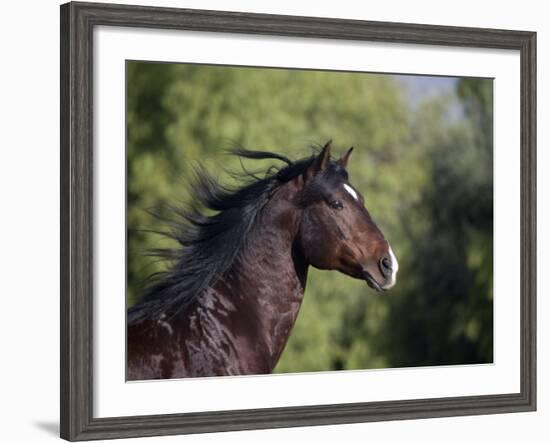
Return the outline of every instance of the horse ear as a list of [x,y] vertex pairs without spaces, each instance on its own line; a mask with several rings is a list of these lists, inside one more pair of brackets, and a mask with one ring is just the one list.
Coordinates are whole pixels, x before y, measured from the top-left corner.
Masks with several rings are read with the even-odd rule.
[[347,152],[342,155],[339,161],[340,164],[345,168],[347,168],[348,162],[354,148],[353,146],[349,148]]
[[325,169],[328,164],[330,160],[331,148],[332,140],[329,140],[324,146],[322,150],[319,154],[314,161],[313,166],[313,172],[316,173]]

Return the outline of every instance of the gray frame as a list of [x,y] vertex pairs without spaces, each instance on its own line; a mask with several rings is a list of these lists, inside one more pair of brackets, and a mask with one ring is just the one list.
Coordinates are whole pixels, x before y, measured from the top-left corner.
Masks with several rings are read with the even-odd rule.
[[[61,386],[61,437],[71,441],[82,440],[272,428],[480,414],[532,411],[536,409],[536,68],[536,32],[469,28],[303,17],[87,3],[69,3],[61,6]],[[280,408],[142,416],[93,418],[93,330],[92,314],[93,292],[93,146],[92,141],[93,127],[92,80],[93,28],[98,25],[224,32],[319,38],[441,45],[480,48],[514,49],[520,52],[521,62],[521,351],[521,393],[507,394]]]

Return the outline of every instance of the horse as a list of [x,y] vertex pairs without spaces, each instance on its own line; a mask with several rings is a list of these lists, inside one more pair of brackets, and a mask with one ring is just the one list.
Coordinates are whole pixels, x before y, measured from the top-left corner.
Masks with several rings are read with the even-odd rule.
[[195,207],[185,209],[175,208],[176,220],[172,220],[170,234],[180,245],[175,249],[156,252],[171,259],[173,265],[155,280],[138,303],[127,311],[127,380],[135,380],[234,375],[269,374],[275,368],[289,337],[303,300],[309,266],[324,270],[336,270],[353,278],[363,280],[375,291],[386,291],[395,285],[398,262],[389,244],[367,210],[363,195],[349,183],[347,168],[353,147],[336,160],[331,158],[331,143],[327,142],[323,148],[310,156],[294,161],[274,152],[255,151],[239,148],[232,151],[241,159],[268,159],[285,162],[283,167],[272,166],[262,177],[247,171],[247,183],[235,188],[223,186],[202,168],[198,172],[194,191]]

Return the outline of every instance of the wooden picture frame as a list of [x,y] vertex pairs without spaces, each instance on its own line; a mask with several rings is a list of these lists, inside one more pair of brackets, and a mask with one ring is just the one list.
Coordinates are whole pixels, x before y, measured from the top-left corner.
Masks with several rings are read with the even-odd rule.
[[[131,437],[363,422],[404,419],[532,411],[536,409],[536,34],[532,32],[318,18],[87,3],[70,3],[61,5],[61,437],[70,441]],[[93,28],[100,25],[111,26],[257,34],[292,37],[355,40],[517,50],[520,54],[521,74],[521,305],[521,393],[490,395],[276,408],[124,417],[97,418],[93,417],[93,210],[93,99],[92,83]]]

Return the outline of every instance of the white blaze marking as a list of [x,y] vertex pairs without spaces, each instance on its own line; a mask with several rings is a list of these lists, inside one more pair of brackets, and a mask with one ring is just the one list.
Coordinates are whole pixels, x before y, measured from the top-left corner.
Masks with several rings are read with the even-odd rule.
[[392,273],[391,280],[388,284],[383,287],[386,289],[388,289],[394,286],[396,281],[396,275],[399,268],[399,265],[391,246],[389,248],[389,253],[391,261]]
[[343,185],[345,189],[355,200],[359,200],[356,192],[352,187],[345,183]]

